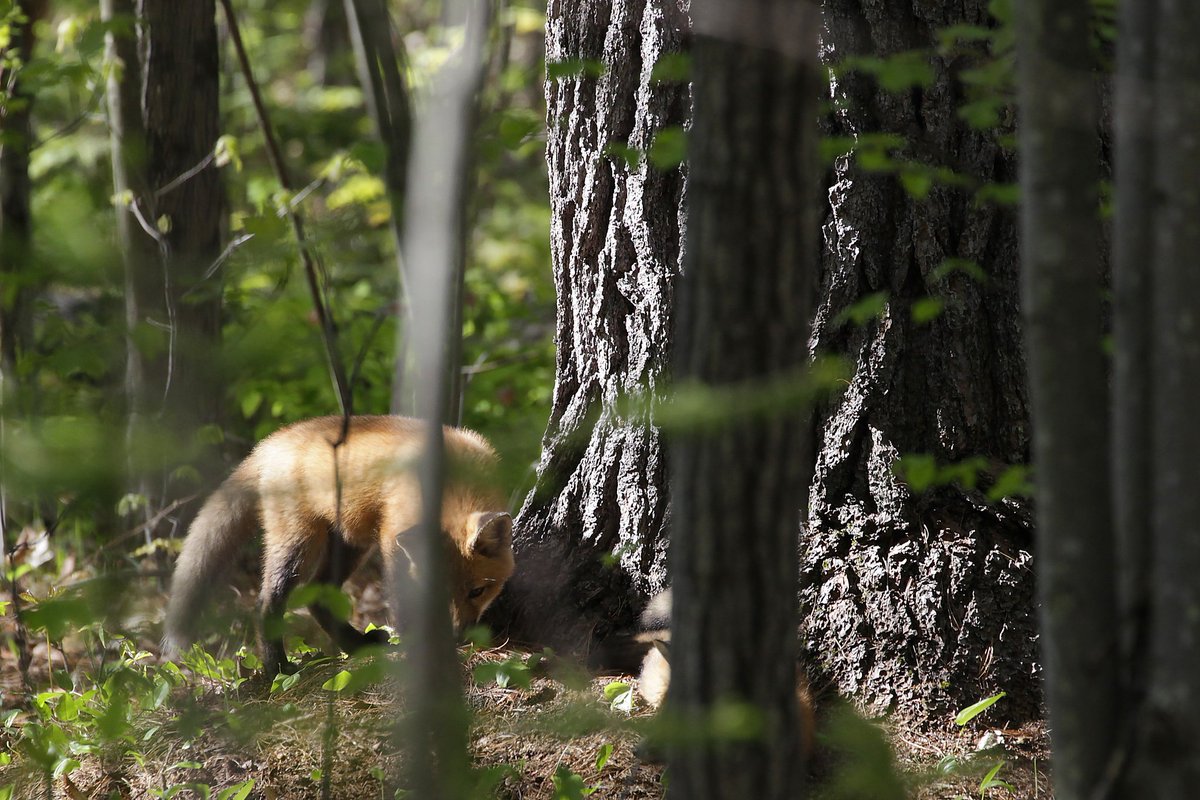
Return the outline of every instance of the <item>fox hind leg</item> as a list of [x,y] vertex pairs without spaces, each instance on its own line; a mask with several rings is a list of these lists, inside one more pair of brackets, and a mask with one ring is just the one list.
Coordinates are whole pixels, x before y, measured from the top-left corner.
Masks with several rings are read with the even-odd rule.
[[[338,530],[331,530],[328,535],[324,558],[314,577],[314,582],[324,583],[339,588],[357,568],[368,551],[347,543]],[[364,634],[347,622],[340,619],[322,604],[311,604],[309,609],[313,616],[343,652],[352,653],[364,646],[375,644],[385,644],[388,638],[386,632],[378,629]]]
[[[289,593],[316,571],[325,551],[327,534],[322,525],[315,521],[304,530],[287,530],[286,535],[266,536],[260,600],[260,647],[265,668],[269,677],[280,671],[291,674],[296,668],[287,661],[283,638],[283,618]],[[273,526],[268,518],[266,527],[269,533]]]

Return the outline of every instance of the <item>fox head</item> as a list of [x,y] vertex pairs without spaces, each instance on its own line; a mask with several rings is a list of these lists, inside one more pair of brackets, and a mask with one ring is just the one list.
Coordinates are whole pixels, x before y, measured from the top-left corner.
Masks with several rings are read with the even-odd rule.
[[469,626],[476,624],[484,611],[499,594],[514,571],[514,560],[512,546],[512,517],[506,512],[476,512],[467,515],[463,531],[449,531],[451,546],[449,566],[452,623],[457,634],[461,636]]

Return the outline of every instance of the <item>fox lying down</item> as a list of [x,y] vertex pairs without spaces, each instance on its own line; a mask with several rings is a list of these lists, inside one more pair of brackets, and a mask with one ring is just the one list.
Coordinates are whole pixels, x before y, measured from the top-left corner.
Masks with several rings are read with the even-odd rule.
[[[263,661],[268,675],[290,668],[284,652],[281,620],[289,592],[300,583],[313,581],[340,586],[376,544],[381,549],[387,574],[397,567],[420,575],[420,564],[410,564],[404,542],[420,519],[420,490],[414,467],[422,448],[425,427],[421,421],[395,416],[353,416],[346,441],[337,449],[336,475],[333,445],[341,434],[342,417],[315,418],[288,426],[263,439],[204,505],[189,530],[173,576],[165,627],[164,652],[175,655],[193,640],[204,602],[225,576],[235,551],[260,528],[263,536],[260,637]],[[458,631],[476,622],[486,607],[495,599],[514,570],[511,521],[504,500],[488,478],[498,458],[484,438],[469,430],[444,428],[447,470],[441,518],[447,553],[453,623]],[[311,613],[344,652],[386,639],[382,631],[363,634],[321,606],[311,606]]]

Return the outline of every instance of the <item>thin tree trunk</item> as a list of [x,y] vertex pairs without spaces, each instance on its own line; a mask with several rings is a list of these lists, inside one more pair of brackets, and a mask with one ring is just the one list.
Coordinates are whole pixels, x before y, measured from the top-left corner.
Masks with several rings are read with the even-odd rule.
[[[45,2],[25,0],[18,5],[26,20],[14,29],[7,56],[17,63],[16,69],[0,71],[6,101],[0,127],[4,136],[0,143],[0,453],[4,448],[8,417],[29,415],[32,411],[28,398],[22,396],[21,361],[25,349],[31,345],[33,333],[31,300],[36,268],[31,262],[31,186],[29,174],[29,157],[33,140],[32,95],[25,91],[20,71],[32,58],[34,42],[33,23],[45,13]],[[24,689],[31,692],[29,669],[31,661],[28,633],[22,619],[21,594],[11,558],[15,538],[11,502],[4,476],[4,467],[0,464],[0,568],[15,576],[8,583],[8,601],[12,603],[14,622],[12,637]]]
[[[805,2],[784,6],[772,1],[695,0],[688,236],[684,273],[679,282],[675,374],[681,392],[693,383],[713,389],[743,389],[773,381],[800,381],[808,359],[806,344],[817,273],[816,200],[820,178],[816,163],[819,6]],[[792,403],[757,418],[718,420],[716,429],[688,429],[689,419],[679,418],[672,451],[672,549],[673,588],[672,675],[666,710],[702,730],[724,704],[741,703],[759,726],[747,742],[714,738],[675,746],[671,760],[669,798],[799,798],[804,775],[797,698],[797,539],[807,468],[797,453],[808,452],[806,415]]]
[[16,398],[18,386],[17,368],[23,349],[31,344],[32,328],[32,288],[36,281],[36,270],[30,262],[31,218],[31,188],[29,174],[29,155],[32,142],[32,96],[24,89],[20,68],[32,58],[34,41],[33,23],[45,13],[44,0],[24,0],[17,4],[26,20],[13,29],[9,53],[20,66],[15,69],[0,69],[0,89],[7,98],[0,121],[0,131],[5,135],[0,147],[0,277],[4,285],[0,295],[0,369],[8,378],[7,390]]
[[1138,751],[1141,761],[1136,775],[1144,781],[1147,797],[1188,797],[1200,780],[1200,750],[1186,744],[1195,741],[1200,715],[1200,686],[1195,673],[1200,659],[1200,583],[1196,578],[1200,565],[1200,495],[1195,491],[1196,453],[1200,451],[1200,428],[1195,423],[1195,402],[1200,393],[1200,331],[1196,324],[1196,298],[1200,296],[1200,274],[1194,261],[1200,249],[1200,188],[1195,179],[1200,169],[1200,51],[1200,17],[1190,3],[1159,3],[1154,45],[1157,92],[1163,100],[1155,106],[1155,192],[1157,198],[1152,278],[1154,309],[1151,322],[1156,347],[1153,359],[1154,533],[1150,581],[1153,597],[1145,705],[1138,712]]
[[417,411],[426,422],[427,440],[421,457],[420,476],[423,513],[419,529],[413,537],[413,561],[422,565],[421,586],[396,575],[399,601],[414,611],[415,628],[406,638],[405,718],[399,727],[405,752],[406,787],[414,797],[437,799],[469,797],[470,775],[467,752],[469,718],[462,700],[459,668],[449,616],[448,574],[440,516],[445,466],[442,425],[453,386],[447,366],[460,363],[461,325],[452,328],[458,296],[461,238],[474,106],[482,74],[482,52],[490,22],[486,0],[448,4],[456,24],[466,25],[463,43],[434,78],[427,106],[416,122],[407,195],[415,200],[404,227],[405,262],[422,265],[411,284],[414,324],[409,342],[418,380]]
[[619,406],[627,394],[654,401],[670,360],[672,286],[679,267],[685,178],[680,168],[660,169],[621,148],[646,153],[659,131],[684,124],[688,111],[687,86],[681,82],[651,80],[654,65],[664,56],[681,52],[689,29],[686,13],[675,0],[550,0],[547,21],[547,60],[553,75],[547,83],[548,158],[552,209],[551,240],[557,301],[557,357],[555,386],[536,487],[527,498],[516,523],[518,572],[489,619],[518,639],[548,641],[571,650],[631,623],[637,599],[666,586],[666,538],[665,447],[648,413],[639,419],[622,418]]
[[[1120,8],[1115,116],[1116,152],[1115,158],[1116,210],[1114,226],[1113,289],[1113,368],[1112,457],[1118,574],[1119,627],[1125,714],[1141,706],[1145,693],[1152,594],[1150,580],[1155,462],[1152,417],[1155,376],[1154,366],[1152,269],[1147,268],[1148,255],[1154,253],[1154,221],[1158,213],[1154,181],[1154,126],[1157,88],[1154,81],[1156,6],[1152,3],[1121,3]],[[1121,728],[1122,746],[1127,753],[1133,744],[1135,726],[1130,718]],[[1126,783],[1123,789],[1128,797],[1138,794],[1138,783]]]
[[[977,203],[969,189],[935,184],[924,198],[911,197],[894,175],[866,172],[843,158],[835,166],[825,233],[823,277],[812,343],[817,352],[843,356],[853,367],[847,387],[821,414],[808,531],[802,551],[802,637],[806,666],[845,695],[857,696],[866,706],[927,722],[949,722],[956,710],[1004,689],[1003,715],[1012,721],[1041,717],[1041,697],[1029,512],[1022,500],[988,501],[983,491],[1003,469],[1028,459],[1029,427],[1019,323],[1015,216],[1010,209]],[[836,107],[829,126],[836,136],[894,133],[907,142],[898,156],[941,165],[980,182],[1012,183],[1016,162],[991,133],[972,130],[957,112],[962,98],[957,71],[973,66],[971,58],[933,58],[931,85],[893,94],[864,74],[839,74],[833,86]],[[991,25],[985,0],[919,6],[846,0],[826,0],[822,53],[832,64],[852,55],[879,56],[936,45],[936,31],[953,24]],[[979,488],[953,484],[917,493],[894,472],[898,458],[921,453],[945,464],[981,457],[985,466]],[[861,326],[842,321],[844,310],[877,291],[889,298],[880,316]],[[945,301],[943,313],[926,323],[913,320],[911,305],[932,295]],[[963,262],[972,262],[984,275],[949,267]]]
[[316,83],[323,86],[352,85],[354,79],[353,64],[345,52],[351,38],[346,5],[340,0],[311,0],[304,21],[304,34],[305,46],[308,51],[307,69]]
[[[127,383],[131,391],[130,406],[135,421],[153,427],[156,441],[171,432],[190,432],[217,419],[222,386],[216,371],[220,324],[220,275],[213,272],[219,258],[224,200],[213,155],[219,131],[217,43],[214,0],[139,0],[137,9],[140,31],[137,62],[130,60],[129,43],[114,42],[127,66],[139,63],[142,83],[135,95],[129,82],[120,85],[113,116],[124,128],[114,134],[123,138],[115,160],[123,162],[124,178],[134,195],[137,227],[154,241],[155,257],[151,262],[146,248],[127,240],[127,316],[131,331]],[[178,486],[170,477],[174,465],[143,457],[141,468],[151,509],[164,507],[180,495],[195,493],[195,486]],[[164,531],[186,526],[186,514],[169,516]],[[192,464],[198,463],[191,439],[177,442]],[[131,106],[140,98],[140,127]],[[202,475],[210,472],[199,458]],[[136,239],[127,229],[121,236]]]
[[[384,180],[391,206],[390,224],[396,248],[395,252],[400,292],[397,301],[398,348],[394,367],[390,411],[394,414],[413,414],[415,387],[411,378],[412,365],[406,361],[405,354],[412,349],[404,345],[412,324],[412,299],[407,288],[413,279],[404,265],[402,236],[412,123],[412,111],[408,88],[401,71],[405,55],[393,47],[390,17],[385,3],[375,0],[346,0],[345,5],[360,81],[368,110],[386,154]],[[457,372],[459,364],[446,365]],[[456,414],[447,421],[458,422]],[[458,387],[454,387],[450,397],[455,396]]]
[[1119,704],[1114,552],[1109,456],[1107,374],[1102,348],[1103,318],[1100,278],[1099,159],[1100,154],[1098,100],[1089,40],[1091,9],[1087,0],[1025,0],[1019,4],[1019,49],[1023,302],[1033,413],[1038,523],[1038,574],[1041,605],[1041,644],[1055,754],[1055,787],[1060,797],[1088,798],[1105,775],[1118,730]]
[[[143,74],[138,48],[135,0],[101,0],[101,18],[108,24],[123,19],[128,28],[113,27],[106,35],[106,58],[121,67],[109,73],[106,89],[114,194],[118,199],[116,206],[117,243],[123,263],[126,347],[124,385],[126,404],[126,447],[130,460],[124,466],[133,483],[130,489],[147,498],[152,498],[151,479],[134,454],[138,437],[146,424],[151,402],[147,388],[145,360],[135,335],[142,317],[141,299],[149,290],[143,285],[162,268],[155,240],[142,230],[134,212],[135,207],[147,207],[146,147],[141,105]],[[157,510],[148,504],[140,512],[145,523],[154,518]],[[148,524],[143,536],[149,541],[156,534]]]

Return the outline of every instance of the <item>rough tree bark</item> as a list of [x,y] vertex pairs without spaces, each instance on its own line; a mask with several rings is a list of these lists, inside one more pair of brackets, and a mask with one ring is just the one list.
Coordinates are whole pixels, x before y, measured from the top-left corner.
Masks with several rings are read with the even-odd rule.
[[[680,391],[692,383],[705,391],[751,393],[771,383],[802,382],[818,263],[816,202],[820,178],[816,161],[819,5],[807,2],[694,0],[693,113],[689,160],[689,217],[684,273],[678,281],[675,374]],[[798,453],[810,453],[805,410],[788,401],[749,418],[733,415],[708,427],[682,417],[672,437],[672,672],[666,712],[699,727],[724,703],[744,703],[761,723],[760,735],[745,741],[706,740],[673,747],[668,796],[683,798],[798,798],[804,775],[797,696],[797,529],[809,469]]]
[[[644,158],[632,165],[609,145],[647,150],[659,130],[684,124],[689,107],[684,84],[651,80],[652,69],[662,56],[682,51],[688,27],[685,4],[677,0],[551,0],[548,7],[547,63],[574,65],[579,71],[547,81],[548,157],[553,216],[551,234],[558,304],[556,382],[535,490],[527,498],[517,521],[518,577],[510,583],[491,622],[516,638],[540,640],[571,648],[631,623],[636,597],[665,587],[665,454],[661,436],[648,419],[623,420],[617,408],[623,395],[652,398],[664,375],[670,354],[672,285],[679,268],[684,178],[681,168],[657,169]],[[604,556],[618,554],[616,568],[605,566]]]
[[1065,798],[1093,797],[1104,780],[1120,726],[1113,525],[1109,460],[1107,365],[1102,351],[1103,315],[1100,276],[1099,160],[1100,150],[1098,102],[1090,44],[1091,4],[1085,0],[1026,0],[1018,4],[1021,177],[1022,296],[1034,422],[1034,464],[1037,471],[1038,566],[1042,649],[1055,756],[1055,789]]
[[[1009,209],[976,205],[969,191],[936,185],[924,199],[909,198],[894,176],[862,172],[844,160],[836,166],[826,227],[821,305],[815,314],[813,344],[817,351],[843,355],[853,364],[848,386],[823,413],[810,506],[810,524],[802,555],[803,647],[810,670],[871,707],[934,721],[996,691],[1008,691],[1001,713],[1011,720],[1038,716],[1040,696],[1029,513],[1020,502],[988,503],[981,492],[952,485],[917,495],[893,471],[897,457],[931,453],[941,464],[983,455],[992,472],[1028,461],[1029,429],[1019,324],[1015,216]],[[963,65],[934,56],[932,85],[901,94],[886,93],[867,77],[846,74],[835,82],[834,134],[890,132],[907,138],[906,155],[986,181],[1012,182],[1015,159],[988,134],[972,131],[956,113],[962,94],[954,72]],[[949,4],[882,4],[851,0],[825,0],[824,55],[833,62],[851,55],[882,55],[935,45],[935,31],[951,24],[989,25],[986,0]],[[864,296],[881,291],[890,293],[884,312],[864,326],[840,323],[839,314]],[[945,298],[944,313],[924,325],[912,320],[910,303],[929,294]],[[976,281],[965,271],[937,270],[951,257],[980,264],[987,277]]]

